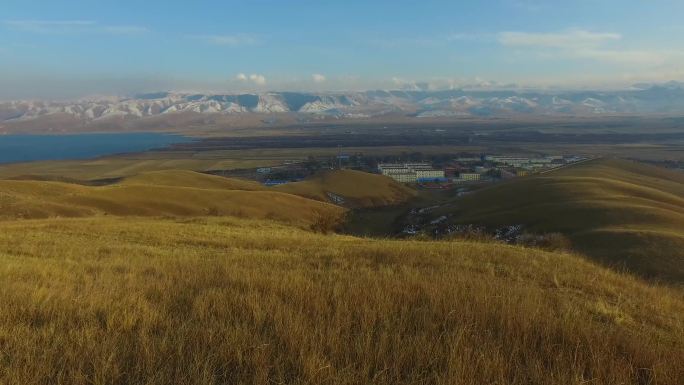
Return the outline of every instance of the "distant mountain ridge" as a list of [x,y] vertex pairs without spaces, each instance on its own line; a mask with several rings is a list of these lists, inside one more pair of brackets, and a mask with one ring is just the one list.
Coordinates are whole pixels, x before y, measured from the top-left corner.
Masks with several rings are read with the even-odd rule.
[[557,115],[588,116],[606,114],[684,114],[684,83],[670,82],[662,84],[638,84],[626,91],[560,91],[496,90],[380,90],[357,92],[320,93],[306,92],[270,92],[250,94],[204,94],[161,92],[137,95],[130,98],[106,98],[68,102],[34,101],[0,102],[0,122],[28,120],[57,114],[68,115],[84,121],[90,121],[114,118],[141,118],[176,113],[229,114],[263,113],[267,114],[288,113],[341,118],[367,118],[390,113],[397,113],[419,118],[423,117],[539,115]]

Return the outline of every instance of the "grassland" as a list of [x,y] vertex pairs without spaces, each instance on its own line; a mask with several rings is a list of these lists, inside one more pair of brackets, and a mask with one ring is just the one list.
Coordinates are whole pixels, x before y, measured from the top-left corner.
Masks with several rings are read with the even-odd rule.
[[[83,185],[73,181],[56,181],[30,177],[0,181],[0,219],[35,219],[56,217],[117,216],[229,216],[257,219],[273,219],[299,226],[317,227],[321,230],[330,230],[343,222],[347,208],[384,206],[402,203],[414,197],[415,191],[386,177],[357,171],[326,171],[304,181],[274,188],[269,188],[253,181],[209,175],[187,170],[149,171],[102,186]],[[345,200],[333,205],[330,193]]]
[[[389,240],[316,233],[340,221],[346,210],[328,203],[328,192],[345,197],[352,206],[394,204],[414,196],[414,192],[383,177],[354,172],[324,173],[304,182],[272,190],[245,180],[223,178],[185,170],[150,171],[159,165],[139,166],[131,160],[130,167],[93,170],[69,177],[88,179],[130,175],[110,185],[96,186],[41,180],[0,180],[0,384],[117,384],[525,384],[652,384],[677,385],[684,382],[684,296],[679,288],[662,286],[597,265],[580,255],[493,244],[458,241]],[[441,210],[458,210],[461,219],[514,223],[527,221],[533,231],[568,231],[579,249],[605,250],[607,263],[634,251],[628,265],[653,274],[679,274],[683,182],[677,174],[629,162],[606,160],[496,186],[454,202]],[[606,231],[623,238],[607,238]]]
[[344,209],[333,205],[267,189],[257,183],[208,175],[189,171],[161,171],[141,174],[107,186],[86,186],[70,183],[34,180],[0,180],[0,220],[31,219],[56,217],[117,216],[232,216],[257,219],[272,219],[302,227],[321,226],[324,219],[328,227],[343,219]]
[[344,198],[344,205],[351,208],[364,207],[375,207],[401,204],[416,196],[416,191],[387,177],[353,170],[324,171],[302,182],[290,183],[273,188],[277,191],[303,196],[311,199],[328,202],[330,198],[329,193]]
[[12,164],[0,166],[0,178],[14,178],[19,177],[60,178],[84,181],[128,177],[147,172],[158,171],[185,170],[192,171],[229,170],[270,166],[280,164],[283,160],[273,159],[233,158],[210,152],[204,153],[163,151],[159,152],[150,151],[145,153],[122,155],[86,160],[46,161]]
[[516,180],[491,187],[462,198],[436,211],[434,215],[452,214],[455,221],[463,223],[480,223],[494,226],[517,224],[525,224],[530,231],[539,233],[558,232],[568,235],[575,249],[608,265],[624,268],[651,278],[661,278],[680,283],[684,281],[684,174],[625,160],[601,159],[550,173]]
[[680,291],[649,285],[637,279],[595,265],[575,256],[493,244],[375,240],[335,235],[321,235],[270,222],[225,218],[170,219],[98,217],[0,222],[0,383],[7,384],[358,384],[682,384],[684,378],[684,300]]

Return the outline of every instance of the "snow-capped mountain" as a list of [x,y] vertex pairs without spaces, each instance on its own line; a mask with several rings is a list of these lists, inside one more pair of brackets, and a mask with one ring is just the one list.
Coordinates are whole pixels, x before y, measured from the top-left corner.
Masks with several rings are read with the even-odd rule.
[[204,114],[277,114],[286,113],[326,117],[365,118],[390,113],[397,113],[415,117],[476,116],[500,116],[534,114],[543,115],[647,114],[656,113],[684,114],[684,83],[670,82],[662,85],[636,85],[629,90],[608,92],[586,91],[551,92],[506,90],[496,91],[467,90],[417,91],[377,91],[334,93],[278,92],[256,94],[196,94],[163,92],[139,95],[129,98],[105,98],[70,102],[26,101],[0,102],[0,122],[21,121],[54,115],[64,115],[87,122],[116,118],[136,119],[167,114],[189,113]]

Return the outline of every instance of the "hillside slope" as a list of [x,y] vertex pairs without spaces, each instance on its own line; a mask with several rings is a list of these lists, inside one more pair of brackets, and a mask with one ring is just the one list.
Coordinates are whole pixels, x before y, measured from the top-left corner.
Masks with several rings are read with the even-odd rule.
[[174,170],[170,171],[156,171],[146,172],[123,179],[119,185],[152,185],[174,187],[189,187],[203,189],[238,190],[247,191],[264,191],[268,189],[264,186],[256,182],[242,179],[221,177],[187,170]]
[[573,256],[494,244],[378,240],[318,235],[269,222],[222,218],[163,219],[99,217],[0,222],[0,383],[17,384],[42,383],[187,384],[247,383],[334,384],[581,384],[682,384],[684,379],[684,301],[679,290],[651,286]]
[[96,159],[53,161],[43,161],[0,165],[0,179],[23,177],[50,179],[64,178],[83,181],[120,178],[133,176],[148,172],[162,171],[188,170],[193,171],[228,170],[276,165],[279,161],[266,159],[254,160],[237,158],[225,153],[218,154],[212,151],[201,153],[158,151],[151,151],[143,153],[111,156]]
[[336,206],[297,196],[273,191],[266,191],[257,183],[202,174],[189,171],[164,171],[141,174],[111,185],[97,187],[58,182],[22,180],[0,180],[0,219],[30,219],[56,217],[77,217],[106,215],[129,216],[234,216],[259,219],[268,218],[302,226],[309,226],[324,220],[330,223],[342,218],[344,210]]
[[273,190],[294,194],[330,203],[331,199],[330,193],[343,199],[342,205],[349,207],[372,207],[393,205],[402,203],[414,197],[416,192],[410,188],[387,177],[354,170],[334,170],[320,173],[304,181],[277,186]]
[[603,159],[589,162],[542,175],[520,179],[494,186],[464,197],[438,210],[434,215],[452,214],[453,220],[459,223],[476,223],[494,226],[524,224],[529,232],[558,232],[568,235],[575,249],[607,264],[623,267],[646,276],[684,282],[684,174],[625,160]]

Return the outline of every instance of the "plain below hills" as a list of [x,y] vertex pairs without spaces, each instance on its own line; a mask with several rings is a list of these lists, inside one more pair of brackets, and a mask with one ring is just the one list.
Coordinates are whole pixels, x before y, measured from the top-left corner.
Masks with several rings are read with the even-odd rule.
[[501,226],[521,224],[534,233],[561,233],[568,236],[574,249],[608,265],[625,268],[648,277],[684,282],[684,174],[636,162],[616,159],[599,159],[537,176],[527,177],[490,187],[459,199],[437,210],[434,215],[448,214],[455,222]]

